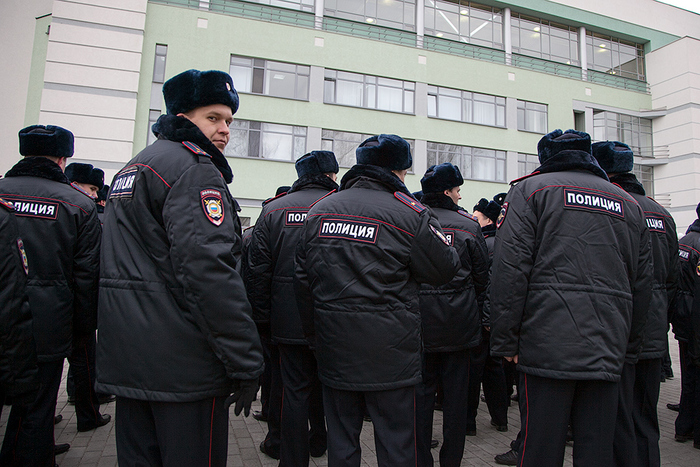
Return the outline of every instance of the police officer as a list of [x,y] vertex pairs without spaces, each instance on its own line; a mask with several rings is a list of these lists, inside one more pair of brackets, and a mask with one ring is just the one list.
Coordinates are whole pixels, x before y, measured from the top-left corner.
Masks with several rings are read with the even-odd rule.
[[256,224],[249,252],[248,294],[253,307],[263,311],[271,325],[271,339],[278,349],[280,357],[278,361],[284,391],[281,407],[281,433],[280,466],[306,466],[309,462],[309,455],[320,457],[326,450],[326,430],[323,411],[320,382],[318,378],[316,359],[304,336],[293,288],[295,250],[301,234],[304,221],[311,206],[323,198],[336,191],[338,187],[335,181],[339,167],[334,154],[328,151],[313,151],[296,161],[295,167],[299,177],[288,191],[265,204]]
[[481,313],[488,282],[488,251],[477,220],[457,205],[461,198],[460,187],[464,182],[458,167],[447,163],[429,167],[421,181],[423,195],[421,203],[431,208],[439,222],[448,241],[458,252],[461,266],[456,276],[447,284],[438,287],[422,284],[420,294],[420,306],[422,322],[423,356],[422,372],[424,381],[418,386],[417,409],[417,435],[418,466],[433,466],[433,458],[430,448],[433,423],[433,413],[438,380],[442,388],[443,426],[443,440],[439,456],[441,467],[459,466],[463,456],[467,424],[467,401],[471,350],[481,342]]
[[637,359],[632,356],[626,360],[621,378],[614,446],[615,464],[619,466],[660,466],[659,433],[657,410],[662,369],[662,360],[668,342],[668,309],[676,291],[678,274],[678,242],[675,223],[669,212],[651,198],[647,197],[642,185],[631,171],[633,167],[633,153],[627,144],[615,141],[603,141],[592,144],[593,155],[612,182],[630,194],[643,209],[650,233],[653,262],[653,289],[641,352]]
[[509,285],[491,295],[491,353],[515,361],[521,374],[521,428],[524,440],[518,453],[521,467],[562,466],[567,427],[571,419],[574,439],[574,464],[579,465],[611,466],[613,462],[612,445],[619,382],[626,352],[633,354],[639,352],[651,291],[652,268],[649,235],[642,210],[633,198],[622,189],[611,184],[591,154],[590,136],[584,132],[555,130],[542,138],[537,146],[541,166],[528,176],[515,181],[508,193],[498,220],[493,265],[492,282]]
[[[467,435],[476,435],[476,417],[479,404],[482,381],[485,401],[491,417],[491,424],[499,431],[504,432],[508,430],[508,421],[507,414],[509,403],[507,391],[506,376],[504,370],[502,357],[491,357],[490,352],[490,324],[488,312],[488,301],[486,301],[482,316],[481,341],[470,353],[471,364],[470,369],[467,420]],[[489,259],[489,271],[491,267],[496,231],[496,222],[506,193],[495,195],[491,201],[483,198],[474,206],[473,215],[477,218],[488,249]],[[498,287],[490,283],[489,288],[495,288],[497,293]]]
[[[111,416],[107,414],[100,414],[100,402],[94,388],[95,382],[95,351],[96,343],[94,334],[74,344],[71,355],[68,360],[70,365],[66,382],[66,388],[69,403],[74,403],[77,421],[77,428],[79,432],[88,431],[105,425],[111,420]],[[71,163],[65,168],[65,173],[72,185],[92,199],[96,199],[100,190],[104,187],[104,171],[89,164],[79,163]]]
[[227,184],[233,180],[230,167],[222,152],[229,140],[229,127],[240,102],[230,76],[225,72],[188,70],[168,80],[162,87],[168,113],[160,117],[152,129],[159,139],[139,153],[113,179],[104,218],[103,267],[100,283],[99,325],[97,357],[97,391],[116,395],[116,437],[118,462],[125,465],[225,465],[227,456],[229,404],[236,400],[235,414],[248,413],[258,388],[257,379],[263,369],[261,348],[242,281],[235,267],[241,250],[240,225]]
[[104,171],[89,164],[81,163],[71,163],[66,168],[65,173],[66,175],[73,185],[85,192],[88,196],[94,200],[97,200],[100,191],[104,186]]
[[93,200],[71,185],[64,173],[67,158],[73,155],[73,133],[63,128],[50,125],[33,125],[19,131],[20,152],[24,157],[0,181],[0,196],[13,203],[29,264],[27,290],[33,321],[33,332],[36,345],[40,386],[39,394],[32,404],[25,407],[13,406],[0,455],[0,463],[4,465],[54,465],[54,416],[64,359],[70,356],[72,349],[95,333],[96,322],[100,244],[100,225]]
[[[693,299],[690,321],[691,325],[688,342],[688,354],[687,371],[692,382],[692,388],[694,392],[694,399],[689,402],[693,404],[692,409],[693,417],[692,421],[693,429],[693,447],[700,450],[700,299]],[[693,292],[694,297],[700,297],[700,260],[696,265],[696,279]],[[689,437],[684,438],[689,440]]]
[[339,192],[316,203],[308,213],[296,255],[297,300],[305,334],[316,350],[328,431],[328,463],[332,466],[359,466],[361,457],[359,439],[365,406],[374,426],[378,465],[415,465],[415,387],[421,380],[421,357],[420,316],[418,302],[419,283],[424,282],[437,286],[452,280],[460,266],[458,254],[449,244],[432,212],[414,199],[402,181],[413,162],[408,143],[399,136],[382,134],[368,138],[356,150],[357,163],[343,176]]
[[[678,288],[674,303],[672,322],[674,335],[679,344],[679,355],[681,374],[681,389],[680,402],[676,407],[679,413],[675,421],[675,439],[681,443],[693,438],[694,426],[693,419],[696,387],[700,387],[700,381],[696,380],[693,373],[688,371],[689,357],[689,346],[692,329],[691,317],[693,308],[695,284],[700,280],[697,273],[696,266],[700,260],[700,203],[696,209],[698,217],[688,228],[685,235],[679,241],[679,277]],[[696,441],[700,444],[700,438]]]
[[12,404],[25,405],[32,402],[38,389],[36,351],[32,331],[32,321],[26,289],[28,265],[24,244],[20,237],[12,203],[0,198],[0,341],[2,345],[0,351],[0,415],[6,396],[10,396]]

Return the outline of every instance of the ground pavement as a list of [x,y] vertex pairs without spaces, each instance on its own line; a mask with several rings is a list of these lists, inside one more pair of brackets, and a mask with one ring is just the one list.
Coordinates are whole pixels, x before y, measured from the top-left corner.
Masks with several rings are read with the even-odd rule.
[[[112,467],[117,465],[114,422],[86,433],[77,433],[74,407],[68,404],[65,389],[65,379],[68,365],[64,366],[64,377],[58,397],[57,413],[63,414],[63,421],[56,425],[55,437],[57,443],[71,443],[71,448],[67,453],[57,456],[57,462],[62,467]],[[658,411],[661,435],[660,446],[662,467],[700,467],[700,450],[693,448],[692,442],[680,443],[674,441],[674,424],[676,413],[666,409],[666,403],[678,403],[680,392],[680,376],[677,341],[670,339],[672,361],[675,378],[662,383]],[[485,403],[481,402],[477,418],[477,437],[467,437],[462,466],[495,466],[494,456],[509,450],[509,443],[516,435],[520,425],[517,404],[513,403],[509,410],[509,432],[497,432],[490,424],[490,420]],[[236,417],[231,409],[228,454],[228,466],[254,467],[259,466],[276,466],[279,462],[261,454],[258,447],[267,430],[266,424],[252,418]],[[377,466],[371,422],[364,422],[362,437],[362,466]],[[442,440],[441,428],[442,412],[435,412],[434,438]],[[0,420],[0,438],[4,433],[10,407],[5,407]],[[327,466],[327,456],[311,459],[310,466]],[[114,402],[103,406],[101,411],[114,417]],[[571,456],[573,448],[567,446],[564,466],[572,466]],[[259,402],[255,402],[252,409],[259,410]],[[437,449],[432,451],[437,460]]]

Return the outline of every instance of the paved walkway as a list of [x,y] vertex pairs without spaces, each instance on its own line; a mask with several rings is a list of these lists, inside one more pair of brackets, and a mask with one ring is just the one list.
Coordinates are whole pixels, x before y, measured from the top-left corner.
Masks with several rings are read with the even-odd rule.
[[[56,458],[61,467],[79,466],[84,467],[111,467],[117,465],[114,422],[87,433],[77,433],[74,407],[67,404],[65,385],[66,364],[63,383],[58,398],[57,413],[63,414],[63,421],[56,426],[56,443],[70,443],[72,449]],[[666,409],[666,403],[678,403],[680,392],[680,371],[678,365],[678,350],[676,341],[671,339],[671,356],[675,378],[662,383],[658,410],[661,435],[660,447],[662,465],[668,467],[700,467],[700,450],[694,449],[691,442],[679,443],[674,441],[674,424],[676,413]],[[490,420],[484,403],[480,403],[477,421],[477,437],[467,437],[462,466],[495,466],[494,455],[507,451],[511,440],[516,435],[520,425],[517,405],[513,403],[509,411],[509,431],[505,433],[499,432],[490,426]],[[258,447],[267,430],[266,424],[251,418],[235,417],[231,411],[228,456],[228,466],[276,466],[278,462],[260,453]],[[362,446],[362,466],[377,466],[371,422],[365,422],[361,436]],[[434,437],[441,441],[442,412],[436,412]],[[7,417],[10,410],[5,409],[0,420],[0,434],[4,434]],[[326,455],[310,461],[312,466],[327,466]],[[114,416],[114,402],[101,407],[103,412]],[[571,456],[572,448],[568,447],[564,466],[572,466]],[[253,409],[259,409],[259,402],[254,402]],[[437,459],[437,449],[433,454]]]

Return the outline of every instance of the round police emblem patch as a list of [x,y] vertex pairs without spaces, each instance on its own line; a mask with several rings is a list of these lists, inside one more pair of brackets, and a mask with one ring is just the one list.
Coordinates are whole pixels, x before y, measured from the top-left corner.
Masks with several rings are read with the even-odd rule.
[[17,245],[20,253],[20,257],[21,257],[25,274],[28,274],[28,261],[25,249],[24,248],[23,242],[22,240],[18,238],[17,241]]
[[700,263],[699,261],[696,267],[696,273],[699,277],[700,275]]
[[437,229],[431,225],[429,225],[430,228],[435,235],[444,243],[449,246],[450,246],[450,242],[449,241],[442,232],[441,232]]
[[221,193],[217,190],[207,189],[200,192],[204,212],[208,220],[218,227],[224,221],[224,214],[223,203]]

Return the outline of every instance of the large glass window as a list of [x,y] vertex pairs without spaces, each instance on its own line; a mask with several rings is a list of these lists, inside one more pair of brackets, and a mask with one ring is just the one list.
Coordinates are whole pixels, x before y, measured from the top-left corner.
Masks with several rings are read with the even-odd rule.
[[307,128],[305,127],[235,119],[230,127],[231,133],[230,141],[224,152],[224,156],[235,157],[244,157],[286,161],[294,161],[305,154]]
[[324,85],[324,103],[337,104],[381,110],[406,113],[414,113],[415,83],[412,82],[359,74],[326,69]]
[[643,157],[653,157],[652,128],[651,119],[642,118],[608,111],[594,111],[594,129],[592,137],[594,141],[619,141],[629,145],[635,155]]
[[518,130],[546,134],[548,131],[548,105],[518,100],[517,103]]
[[459,167],[464,179],[506,182],[506,152],[502,151],[441,143],[431,142],[427,142],[427,162],[428,166],[449,162]]
[[545,20],[513,13],[511,19],[512,51],[516,53],[558,62],[576,66],[580,66],[578,28],[555,23]]
[[415,31],[415,27],[416,9],[415,0],[325,0],[324,5],[324,15],[332,17],[342,18],[354,21],[383,26],[410,31]]
[[[356,159],[355,152],[358,146],[366,139],[373,135],[322,129],[322,150],[333,151],[338,162],[341,167],[350,167],[356,164]],[[411,153],[414,154],[415,141],[407,139],[411,149]],[[413,172],[411,167],[408,172]]]
[[501,127],[505,127],[505,111],[506,99],[502,97],[434,86],[428,86],[428,116],[432,117]]
[[643,45],[625,41],[608,36],[588,31],[586,39],[588,68],[594,70],[602,72],[643,81],[645,80]]
[[538,156],[530,154],[522,153],[518,153],[518,178],[523,177],[533,172],[540,165]]
[[245,0],[251,2],[256,3],[291,9],[308,12],[314,12],[314,0]]
[[165,68],[167,52],[167,45],[156,44],[153,75],[149,108],[149,119],[147,133],[147,144],[149,145],[156,141],[156,137],[153,133],[151,129],[162,113],[162,88],[165,78]]
[[245,93],[251,93],[304,100],[308,100],[310,67],[281,62],[232,55],[230,62],[230,73],[237,91]]
[[503,49],[503,22],[502,13],[500,9],[471,2],[467,0],[425,0],[425,34],[452,40],[499,49]]

